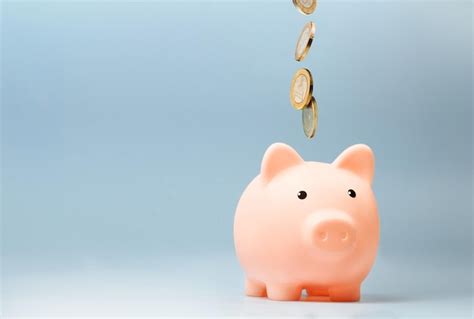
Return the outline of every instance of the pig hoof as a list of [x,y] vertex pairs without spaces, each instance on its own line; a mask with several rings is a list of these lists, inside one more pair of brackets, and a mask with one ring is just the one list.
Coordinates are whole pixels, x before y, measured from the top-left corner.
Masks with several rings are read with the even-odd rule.
[[254,280],[246,279],[245,286],[245,293],[247,296],[258,297],[265,297],[266,295],[266,289],[264,284],[260,282]]
[[331,301],[340,302],[352,302],[359,301],[360,299],[360,287],[358,286],[348,286],[344,287],[340,287],[330,288],[329,291],[329,298]]
[[267,285],[267,292],[268,298],[272,300],[283,301],[296,301],[300,299],[301,295],[301,289],[302,288],[291,285],[277,284],[269,284],[271,285]]

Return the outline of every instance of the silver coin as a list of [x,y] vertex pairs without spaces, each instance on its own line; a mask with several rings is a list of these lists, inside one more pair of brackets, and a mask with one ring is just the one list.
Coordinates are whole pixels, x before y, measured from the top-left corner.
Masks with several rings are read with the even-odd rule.
[[317,103],[314,97],[312,97],[311,101],[308,105],[303,108],[302,113],[302,120],[303,128],[305,135],[309,138],[313,138],[315,134],[318,124],[318,108]]
[[295,58],[297,61],[301,61],[304,59],[308,52],[310,48],[314,38],[315,32],[315,24],[312,22],[308,22],[304,27],[298,39],[295,51]]
[[293,0],[293,3],[298,10],[303,14],[307,15],[311,14],[315,11],[317,4],[317,0]]

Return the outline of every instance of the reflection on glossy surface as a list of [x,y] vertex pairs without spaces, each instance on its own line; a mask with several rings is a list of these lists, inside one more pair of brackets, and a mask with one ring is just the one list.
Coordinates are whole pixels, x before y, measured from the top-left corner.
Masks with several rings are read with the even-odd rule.
[[17,259],[16,271],[10,271],[3,283],[3,305],[4,315],[74,315],[123,316],[194,315],[204,316],[221,315],[234,316],[239,315],[258,316],[262,315],[307,316],[379,317],[384,316],[396,317],[403,316],[461,316],[468,317],[471,312],[471,295],[469,278],[471,274],[468,268],[434,259],[431,266],[422,266],[414,259],[396,262],[380,258],[372,272],[362,287],[361,302],[343,303],[328,302],[322,297],[304,297],[299,302],[278,302],[263,298],[245,297],[243,291],[243,274],[233,254],[214,254],[204,253],[178,257],[160,256],[153,258],[144,258],[135,261],[111,260],[107,263],[89,262],[78,265],[63,265],[53,271],[48,264],[29,265]]

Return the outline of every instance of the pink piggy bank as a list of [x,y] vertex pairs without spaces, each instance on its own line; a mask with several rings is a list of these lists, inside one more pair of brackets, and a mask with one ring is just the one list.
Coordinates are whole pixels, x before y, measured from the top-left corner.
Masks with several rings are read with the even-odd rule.
[[249,296],[266,297],[275,300],[299,300],[304,288],[309,296],[324,296],[331,301],[358,301],[360,297],[360,285],[369,272],[375,260],[379,238],[379,223],[375,198],[371,186],[374,170],[374,157],[370,147],[361,144],[352,146],[341,153],[333,163],[305,162],[294,149],[287,145],[278,143],[270,146],[263,157],[260,174],[248,185],[237,206],[234,223],[234,239],[237,256],[246,274],[245,292]]

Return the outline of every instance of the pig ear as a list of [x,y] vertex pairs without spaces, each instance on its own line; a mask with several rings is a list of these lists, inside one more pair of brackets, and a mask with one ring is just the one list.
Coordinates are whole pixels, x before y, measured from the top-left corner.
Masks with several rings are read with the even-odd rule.
[[287,145],[282,143],[275,143],[270,146],[265,153],[261,165],[261,175],[264,180],[268,182],[279,173],[284,170],[288,168],[299,164],[305,162],[300,156],[294,149]]
[[350,171],[362,178],[371,183],[373,178],[374,172],[374,155],[371,149],[366,145],[362,144],[358,144],[350,147],[343,151],[335,160],[332,165],[342,169]]

